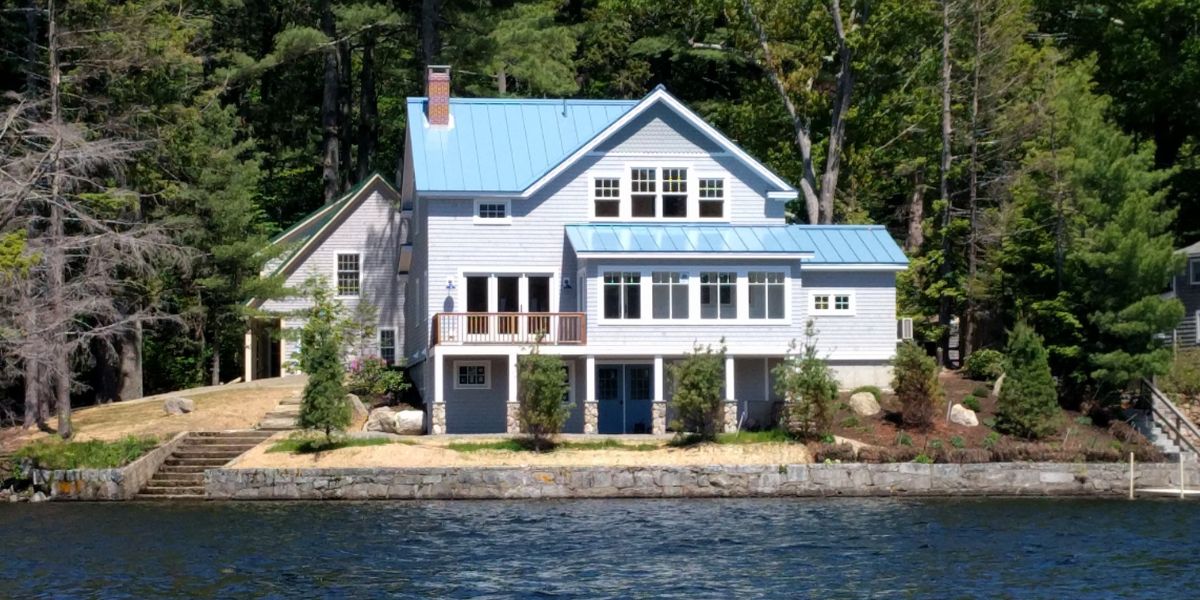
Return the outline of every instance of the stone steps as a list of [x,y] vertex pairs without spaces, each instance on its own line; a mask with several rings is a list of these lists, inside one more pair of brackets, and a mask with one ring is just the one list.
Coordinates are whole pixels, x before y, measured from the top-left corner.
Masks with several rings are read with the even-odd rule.
[[299,395],[282,399],[278,405],[265,415],[256,426],[257,430],[270,432],[281,431],[288,431],[298,429],[301,399]]
[[168,500],[177,499],[204,499],[204,479],[206,470],[221,467],[269,438],[271,432],[251,431],[198,432],[188,435],[180,446],[167,458],[138,495],[138,499]]

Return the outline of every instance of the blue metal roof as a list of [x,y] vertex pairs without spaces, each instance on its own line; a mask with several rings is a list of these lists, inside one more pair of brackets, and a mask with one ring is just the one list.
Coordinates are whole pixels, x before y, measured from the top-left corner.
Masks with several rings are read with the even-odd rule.
[[408,120],[416,188],[420,192],[520,192],[539,179],[637,104],[635,100],[559,100],[450,98],[451,127],[429,128],[425,114],[426,97],[407,99]]
[[740,225],[718,224],[604,224],[566,225],[566,235],[577,253],[627,253],[633,256],[640,253],[754,254],[777,254],[781,255],[812,254],[804,261],[809,264],[838,264],[907,265],[908,259],[884,227],[852,225]]

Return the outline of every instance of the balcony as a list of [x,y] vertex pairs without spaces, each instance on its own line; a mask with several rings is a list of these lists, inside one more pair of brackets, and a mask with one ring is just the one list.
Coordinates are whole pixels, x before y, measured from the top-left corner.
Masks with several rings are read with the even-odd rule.
[[473,312],[469,313],[437,313],[434,317],[432,337],[434,344],[476,345],[490,344],[503,345],[543,343],[550,345],[586,345],[586,317],[584,313],[491,313]]

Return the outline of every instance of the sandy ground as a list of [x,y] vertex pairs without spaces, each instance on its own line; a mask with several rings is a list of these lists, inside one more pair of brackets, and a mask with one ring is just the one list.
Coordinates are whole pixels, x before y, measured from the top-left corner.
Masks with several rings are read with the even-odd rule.
[[[440,437],[434,438],[411,437],[402,443],[374,446],[345,448],[320,454],[299,455],[265,452],[273,443],[269,441],[248,452],[229,466],[237,468],[447,467],[530,466],[665,466],[790,464],[811,462],[811,456],[802,444],[767,443],[755,444],[708,444],[685,448],[668,448],[663,439],[642,439],[639,443],[655,443],[661,446],[653,450],[604,449],[600,450],[560,450],[549,453],[515,452],[486,450],[460,453],[445,446],[452,441],[477,442],[495,439],[475,436],[458,438]],[[281,439],[288,434],[282,434],[272,439]],[[630,444],[638,442],[622,441]]]
[[[78,440],[112,440],[131,435],[147,435],[168,436],[183,431],[214,431],[234,429],[250,429],[283,398],[299,393],[305,382],[304,377],[289,377],[239,384],[192,389],[130,401],[73,410],[72,419]],[[186,415],[168,416],[162,409],[163,400],[171,396],[183,396],[195,401],[195,411]],[[7,439],[10,446],[47,436],[40,432],[33,431],[18,435],[16,429],[0,432],[0,440]]]

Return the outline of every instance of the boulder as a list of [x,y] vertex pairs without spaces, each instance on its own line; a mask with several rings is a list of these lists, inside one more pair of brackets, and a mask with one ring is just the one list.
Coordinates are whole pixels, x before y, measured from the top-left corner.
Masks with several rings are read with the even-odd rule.
[[424,433],[424,412],[419,410],[403,410],[395,413],[393,420],[394,427],[391,432],[400,435],[420,435]]
[[379,407],[370,411],[366,422],[363,427],[363,431],[390,432],[390,428],[394,426],[393,421],[395,411],[388,407]]
[[1002,388],[1003,383],[1005,379],[1005,374],[1002,373],[998,379],[994,382],[992,390],[992,396],[998,398]]
[[978,420],[975,412],[965,407],[961,404],[956,404],[951,408],[950,417],[950,422],[969,427],[973,427],[978,425]]
[[850,397],[849,404],[850,408],[858,415],[863,416],[872,416],[879,413],[881,408],[878,402],[872,393],[866,392],[859,392],[854,394]]
[[346,401],[350,404],[352,412],[353,418],[356,421],[360,419],[368,418],[370,412],[356,394],[347,394]]
[[30,503],[39,503],[48,501],[50,499],[40,491],[36,491],[30,498]]
[[169,397],[164,402],[163,408],[165,413],[169,415],[179,415],[193,412],[195,410],[194,401],[184,397]]

